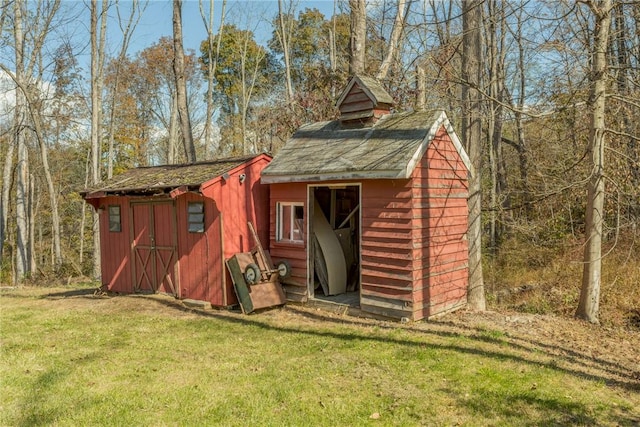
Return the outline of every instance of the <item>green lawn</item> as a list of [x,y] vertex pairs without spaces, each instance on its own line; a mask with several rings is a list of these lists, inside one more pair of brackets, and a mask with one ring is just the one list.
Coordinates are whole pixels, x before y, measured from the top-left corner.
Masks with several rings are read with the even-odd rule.
[[[0,293],[1,360],[0,365],[0,426],[58,425],[62,426],[99,425],[241,425],[348,426],[371,425],[637,425],[640,421],[640,391],[637,381],[609,381],[606,376],[582,369],[583,358],[568,351],[561,358],[551,357],[542,344],[515,341],[499,330],[463,330],[438,321],[426,326],[366,321],[292,307],[273,310],[249,316],[222,311],[197,312],[183,309],[179,303],[164,297],[122,296],[102,299],[80,289],[23,288]],[[622,368],[602,365],[603,372]]]

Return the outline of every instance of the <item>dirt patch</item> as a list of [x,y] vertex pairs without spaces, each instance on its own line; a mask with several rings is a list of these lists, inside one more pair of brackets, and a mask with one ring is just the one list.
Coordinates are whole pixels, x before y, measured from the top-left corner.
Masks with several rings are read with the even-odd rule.
[[505,334],[507,340],[531,346],[532,350],[540,351],[582,364],[587,372],[606,370],[606,377],[613,379],[640,381],[640,332],[626,328],[601,326],[578,320],[554,316],[516,313],[486,312],[482,313],[466,311],[461,311],[441,320],[462,327],[470,327],[488,331],[498,331]]

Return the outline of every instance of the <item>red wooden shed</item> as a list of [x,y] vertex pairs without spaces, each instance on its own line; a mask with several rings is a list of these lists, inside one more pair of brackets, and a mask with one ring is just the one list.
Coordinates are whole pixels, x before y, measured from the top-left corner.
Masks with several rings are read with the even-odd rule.
[[208,302],[215,306],[228,306],[236,304],[237,300],[224,261],[235,253],[247,251],[255,246],[247,222],[251,220],[255,224],[261,239],[267,242],[269,187],[260,183],[260,172],[272,160],[269,156],[262,154],[257,156],[229,158],[186,165],[170,165],[132,169],[81,193],[85,200],[99,211],[102,279],[103,288],[115,292],[127,293],[142,292],[167,293],[181,299],[190,299]]
[[341,113],[340,120],[310,124],[299,129],[262,172],[262,183],[270,184],[270,251],[274,262],[285,258],[292,264],[292,276],[284,281],[287,298],[294,301],[326,300],[358,307],[362,312],[400,319],[420,320],[465,306],[468,278],[467,216],[469,160],[444,111],[391,113],[392,99],[376,80],[356,75],[349,83],[337,103]]

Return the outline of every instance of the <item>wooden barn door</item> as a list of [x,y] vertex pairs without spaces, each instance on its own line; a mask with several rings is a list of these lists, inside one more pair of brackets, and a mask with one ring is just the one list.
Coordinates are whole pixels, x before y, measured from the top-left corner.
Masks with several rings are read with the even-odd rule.
[[175,268],[177,257],[176,249],[177,245],[175,206],[172,202],[132,203],[132,222],[133,231],[132,254],[134,261],[134,292],[141,292],[164,293],[179,297],[179,290],[175,275]]

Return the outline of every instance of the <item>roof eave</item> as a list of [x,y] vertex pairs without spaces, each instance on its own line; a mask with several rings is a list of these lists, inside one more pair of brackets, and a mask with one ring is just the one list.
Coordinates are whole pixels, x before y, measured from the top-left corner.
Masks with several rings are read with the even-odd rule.
[[214,177],[204,182],[199,185],[199,190],[201,193],[213,185],[223,180],[225,175],[233,175],[244,169],[248,166],[252,165],[257,162],[263,160],[270,162],[273,156],[265,153],[261,153],[250,159],[233,167]]
[[474,173],[473,168],[468,156],[449,119],[444,110],[441,110],[429,130],[423,141],[411,158],[403,172],[404,176],[408,178],[413,174],[413,172],[426,152],[430,144],[435,137],[440,127],[444,127],[468,171],[472,177]]
[[329,181],[352,180],[390,179],[402,179],[406,178],[404,170],[377,170],[375,171],[361,171],[339,172],[330,172],[303,174],[262,174],[260,183],[267,184],[287,183],[308,182],[322,182]]
[[110,188],[94,191],[85,191],[78,193],[85,199],[100,198],[112,196],[140,196],[149,197],[161,195],[169,195],[174,191],[178,189],[186,189],[185,191],[194,192],[192,191],[198,192],[199,190],[200,184],[180,184],[182,185],[155,187],[133,188],[124,188],[108,189]]

